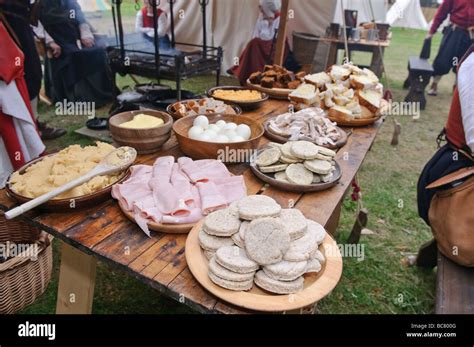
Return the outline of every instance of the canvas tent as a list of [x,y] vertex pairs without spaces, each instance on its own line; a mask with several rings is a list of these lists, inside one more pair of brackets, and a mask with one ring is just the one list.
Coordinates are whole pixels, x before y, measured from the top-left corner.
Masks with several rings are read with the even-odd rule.
[[[251,38],[258,15],[259,0],[210,0],[207,9],[207,26],[208,30],[207,39],[209,45],[222,46],[224,51],[223,67],[224,71],[233,65],[234,59],[239,56]],[[337,0],[291,0],[288,27],[288,36],[291,42],[292,31],[296,31],[323,35],[327,27],[333,18]],[[177,0],[174,6],[176,41],[191,43],[202,43],[202,21],[199,0]],[[169,5],[167,1],[161,1],[160,7],[166,10]]]
[[[369,22],[373,20],[373,17],[371,7],[371,3],[374,12],[375,20],[379,22],[385,22],[386,18],[387,11],[388,5],[388,0],[344,0],[343,3],[344,9],[352,10],[356,10],[358,13],[358,24],[365,22]],[[342,24],[342,12],[340,7],[340,1],[336,0],[337,4],[334,16],[334,22],[337,23]]]
[[395,4],[391,7],[387,14],[387,21],[391,26],[395,27],[399,27],[417,29],[428,30],[428,24],[423,14],[419,0],[397,0]]

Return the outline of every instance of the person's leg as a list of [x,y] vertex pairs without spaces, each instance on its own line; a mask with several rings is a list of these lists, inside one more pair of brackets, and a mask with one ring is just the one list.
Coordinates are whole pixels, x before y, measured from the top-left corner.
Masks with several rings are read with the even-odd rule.
[[448,74],[451,69],[452,69],[458,49],[460,37],[459,34],[460,30],[454,30],[453,27],[447,27],[444,31],[439,51],[433,63],[433,67],[434,71],[433,76],[434,76],[432,84],[427,95],[436,96],[437,94],[438,85],[442,76]]
[[57,128],[47,125],[47,123],[40,122],[38,115],[37,109],[38,107],[38,97],[35,97],[34,99],[30,101],[34,117],[37,120],[38,128],[40,132],[41,138],[43,140],[50,140],[58,138],[66,134],[66,130],[61,128]]

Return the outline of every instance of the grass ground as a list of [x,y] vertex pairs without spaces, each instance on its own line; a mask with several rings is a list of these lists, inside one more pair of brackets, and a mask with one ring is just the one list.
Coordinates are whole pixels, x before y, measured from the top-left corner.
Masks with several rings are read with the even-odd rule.
[[[359,181],[362,188],[363,204],[369,211],[369,228],[374,234],[363,236],[361,242],[365,248],[365,259],[360,262],[352,258],[344,258],[344,268],[341,281],[332,293],[318,304],[318,312],[323,313],[347,314],[368,313],[430,313],[434,311],[435,273],[407,265],[406,258],[416,253],[420,245],[431,238],[430,231],[418,217],[416,205],[416,183],[423,166],[436,150],[435,138],[445,123],[450,104],[453,76],[442,79],[439,96],[435,98],[429,98],[427,108],[423,111],[419,120],[415,121],[408,117],[400,117],[396,120],[402,124],[401,143],[394,148],[390,144],[393,127],[392,119],[388,119],[382,128],[359,174]],[[99,262],[93,313],[186,313],[191,311],[182,305],[162,296],[154,290],[131,277]],[[406,93],[401,87],[407,73],[406,69],[408,56],[419,53],[425,33],[421,31],[394,29],[392,44],[385,55],[390,87],[396,101],[402,101]],[[55,117],[53,108],[42,105],[39,110],[42,120],[48,120],[54,125],[68,128],[68,136],[46,143],[49,149],[62,147],[74,143],[87,144],[91,141],[72,132],[84,124],[85,119],[78,117]],[[22,313],[54,313],[60,254],[57,241],[54,248],[54,263],[53,278],[45,294],[34,304],[25,309]],[[344,205],[341,222],[337,237],[338,243],[345,243],[354,222],[357,206],[355,202],[347,200]],[[198,93],[213,84],[213,77],[207,76],[183,82],[185,88]],[[356,63],[367,63],[368,56],[361,54],[353,56]],[[131,80],[123,78],[118,81],[121,86],[131,84]],[[433,52],[437,52],[440,36],[433,41]],[[222,83],[235,83],[232,79],[225,78]],[[105,115],[108,109],[104,108],[97,113]]]

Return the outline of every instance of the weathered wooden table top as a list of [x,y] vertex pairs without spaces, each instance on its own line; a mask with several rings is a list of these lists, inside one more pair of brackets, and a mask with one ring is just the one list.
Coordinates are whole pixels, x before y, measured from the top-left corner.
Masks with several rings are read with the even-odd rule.
[[[178,235],[155,233],[149,239],[138,226],[130,221],[123,215],[116,202],[112,199],[92,208],[62,213],[33,211],[24,216],[19,217],[86,253],[123,270],[163,293],[203,313],[243,313],[248,312],[225,303],[209,293],[194,279],[187,266],[185,258],[185,245],[186,235]],[[336,186],[324,192],[302,194],[280,191],[265,185],[254,176],[247,164],[230,165],[229,170],[235,174],[244,175],[249,194],[259,193],[270,196],[283,206],[288,207],[290,203],[303,212],[306,217],[314,220],[327,227],[333,218],[339,215],[341,203],[375,138],[382,121],[378,121],[374,126],[353,129],[346,145],[338,151],[337,159],[343,171],[342,179]],[[264,121],[272,116],[287,112],[288,102],[282,101],[270,100],[257,110],[244,114]],[[138,157],[139,163],[152,165],[158,156],[171,155],[178,157],[183,156],[174,135],[158,153]],[[7,210],[16,204],[6,194],[5,190],[0,190],[0,209]],[[269,140],[262,139],[262,145]]]

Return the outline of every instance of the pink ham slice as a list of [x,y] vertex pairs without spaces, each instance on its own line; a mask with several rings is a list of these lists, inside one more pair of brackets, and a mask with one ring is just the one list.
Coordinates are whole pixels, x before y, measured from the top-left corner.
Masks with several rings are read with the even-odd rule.
[[205,182],[218,178],[223,178],[231,176],[225,165],[221,162],[214,160],[200,160],[191,162],[188,161],[181,165],[182,170],[189,178],[192,183]]
[[204,215],[206,215],[214,211],[228,207],[227,206],[227,201],[224,196],[213,182],[200,182],[196,184],[201,198],[202,206],[202,211]]
[[224,196],[228,205],[235,201],[239,200],[243,198],[247,195],[247,190],[243,176],[230,176],[232,177],[221,178],[217,178],[212,181],[216,186],[220,193]]
[[192,205],[194,202],[194,198],[191,190],[192,186],[188,178],[181,170],[179,164],[174,164],[171,177],[171,183],[177,194],[177,199],[184,201],[186,205]]

